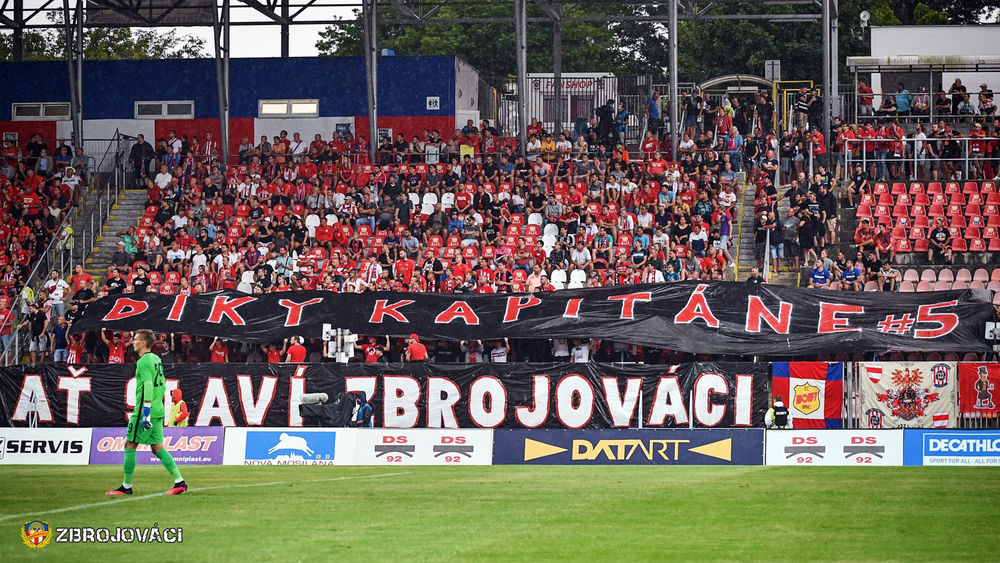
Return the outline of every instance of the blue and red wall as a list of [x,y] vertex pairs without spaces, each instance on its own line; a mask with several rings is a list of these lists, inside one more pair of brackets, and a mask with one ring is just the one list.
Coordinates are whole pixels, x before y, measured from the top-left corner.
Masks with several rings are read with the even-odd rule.
[[[338,124],[351,124],[353,132],[368,136],[367,97],[364,60],[358,57],[278,58],[231,59],[230,69],[230,142],[234,152],[244,135],[256,145],[261,135],[273,136],[283,129],[301,133],[304,141],[311,141],[317,132],[328,140]],[[206,130],[219,138],[219,115],[215,64],[213,59],[187,59],[183,60],[85,61],[83,67],[83,110],[85,138],[108,138],[116,129],[129,134],[143,133],[151,142],[173,129],[180,135],[204,137]],[[383,57],[379,59],[379,126],[409,136],[419,134],[424,128],[437,129],[446,136],[455,127],[456,115],[467,116],[456,103],[456,80],[461,68],[470,68],[451,55],[418,57]],[[17,132],[22,146],[35,131],[49,139],[70,136],[72,127],[68,120],[12,121],[12,103],[70,102],[67,63],[58,61],[20,63],[0,63],[0,132]],[[319,99],[319,118],[258,118],[258,101],[265,99]],[[135,119],[135,101],[193,100],[195,113],[193,119]],[[439,98],[440,108],[428,110],[427,97]]]

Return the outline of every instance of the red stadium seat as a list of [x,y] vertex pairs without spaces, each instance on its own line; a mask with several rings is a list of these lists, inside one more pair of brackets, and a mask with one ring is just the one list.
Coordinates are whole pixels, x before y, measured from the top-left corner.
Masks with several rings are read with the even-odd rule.
[[948,198],[945,194],[940,193],[934,194],[931,198],[931,204],[944,206],[948,204]]
[[934,194],[943,193],[942,186],[941,182],[932,182],[927,185],[926,193],[930,194]]
[[888,194],[882,194],[878,196],[877,204],[890,207],[894,204],[894,200],[892,196]]
[[909,206],[913,204],[913,199],[908,193],[904,193],[896,197],[896,204],[898,205]]
[[907,253],[913,251],[912,245],[910,240],[905,238],[898,238],[895,242],[895,251],[898,253]]
[[989,240],[1000,238],[1000,229],[994,226],[988,226],[982,228],[982,238]]
[[891,212],[889,206],[885,205],[876,205],[874,212],[874,217],[891,217]]
[[912,269],[908,269],[903,272],[903,280],[915,283],[920,280],[919,274],[916,270]]
[[933,204],[929,207],[927,215],[932,218],[941,217],[945,215],[944,206],[937,204]]
[[913,282],[909,281],[904,281],[900,283],[898,291],[901,292],[911,292],[915,291],[915,287]]
[[989,273],[986,269],[982,268],[977,268],[973,274],[972,279],[973,281],[986,283],[989,282]]
[[963,228],[967,226],[967,222],[964,215],[953,216],[949,217],[951,227],[956,227]]
[[913,240],[921,240],[926,239],[927,235],[926,234],[925,227],[915,226],[909,230],[909,238]]
[[920,281],[933,282],[937,281],[937,273],[932,269],[923,269],[920,276]]
[[929,248],[929,242],[925,237],[924,239],[918,239],[914,240],[914,252],[927,252]]
[[883,194],[889,194],[890,192],[889,185],[884,182],[876,182],[874,186],[873,193],[877,196]]
[[978,183],[973,181],[965,181],[963,187],[963,193],[968,194],[979,193],[980,188]]
[[985,240],[980,238],[976,238],[969,241],[969,251],[974,252],[984,252],[988,250],[988,246]]
[[867,205],[876,205],[877,201],[876,197],[872,194],[868,193],[864,193],[861,197],[860,204]]
[[916,289],[917,292],[928,292],[932,290],[932,287],[930,283],[926,281],[922,281],[917,284]]
[[905,184],[901,182],[896,182],[892,184],[891,191],[892,195],[898,195],[907,193],[907,188]]
[[912,182],[909,187],[909,194],[921,194],[926,193],[925,187],[923,183],[917,182]]
[[913,204],[918,205],[923,205],[925,206],[930,204],[930,199],[926,193],[921,193],[913,195]]
[[955,274],[952,270],[948,269],[942,269],[938,274],[938,281],[942,281],[951,283],[955,281]]
[[958,182],[948,182],[945,184],[944,193],[947,194],[952,194],[962,192],[960,186]]
[[859,204],[856,211],[856,216],[863,218],[868,217],[872,217],[871,205],[865,204]]
[[950,289],[951,285],[949,282],[939,281],[933,285],[933,291],[945,291]]
[[973,205],[980,206],[985,204],[985,197],[981,194],[975,193],[969,195],[967,201],[968,205]]
[[968,251],[968,248],[966,240],[962,238],[955,238],[952,242],[952,250],[955,252],[964,252]]
[[981,184],[980,193],[984,194],[997,193],[997,184],[993,181],[985,181]]
[[949,205],[956,205],[961,206],[966,205],[966,199],[965,194],[961,193],[957,193],[951,195],[949,199]]
[[981,233],[980,227],[976,226],[968,226],[963,233],[963,237],[967,239],[977,239],[982,238]]

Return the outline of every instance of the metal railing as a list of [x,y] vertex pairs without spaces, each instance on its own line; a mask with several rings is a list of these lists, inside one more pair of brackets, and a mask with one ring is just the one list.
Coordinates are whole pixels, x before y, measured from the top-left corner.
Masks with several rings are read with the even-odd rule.
[[0,330],[10,330],[10,340],[0,356],[0,365],[10,365],[20,363],[30,332],[19,327],[29,303],[25,300],[25,287],[32,288],[35,296],[52,270],[57,270],[65,276],[76,264],[85,262],[102,230],[119,192],[123,187],[127,172],[125,166],[127,153],[123,152],[126,145],[116,130],[115,138],[101,141],[107,143],[102,156],[92,172],[76,206],[64,217],[56,233],[45,249],[35,257],[36,262],[29,276],[11,304],[11,313]]
[[[904,148],[898,154],[891,150],[878,149],[866,152],[864,143],[896,142],[896,139],[855,139],[846,141],[847,150],[839,153],[842,167],[841,179],[849,178],[850,172],[856,164],[861,164],[864,171],[876,170],[874,178],[899,181],[946,181],[971,179],[970,172],[977,172],[981,177],[987,161],[993,161],[994,174],[997,170],[996,157],[987,153],[991,137],[958,137],[946,139],[956,143],[957,153],[953,152],[947,156],[943,156],[945,141],[935,138],[920,140],[910,137],[901,139]],[[899,167],[899,176],[890,177],[890,169]],[[923,144],[917,151],[917,143]],[[858,155],[854,156],[855,148]]]

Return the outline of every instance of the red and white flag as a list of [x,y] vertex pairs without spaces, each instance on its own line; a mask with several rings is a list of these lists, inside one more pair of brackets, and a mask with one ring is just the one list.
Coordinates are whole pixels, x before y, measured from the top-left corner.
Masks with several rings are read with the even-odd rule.
[[933,428],[948,428],[949,413],[937,413],[933,415]]
[[875,366],[877,365],[867,364],[866,363],[865,368],[868,376],[872,383],[877,384],[880,382],[883,373],[883,369],[881,365]]

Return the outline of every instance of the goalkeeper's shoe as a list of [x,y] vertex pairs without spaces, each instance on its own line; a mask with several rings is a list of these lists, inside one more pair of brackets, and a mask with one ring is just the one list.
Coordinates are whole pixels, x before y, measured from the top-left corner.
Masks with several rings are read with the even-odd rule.
[[108,495],[132,495],[134,490],[130,487],[127,488],[123,485],[118,488],[114,490],[107,491],[105,494]]
[[173,488],[169,490],[166,494],[169,495],[175,495],[183,493],[187,491],[188,487],[183,480],[178,483],[175,483]]

